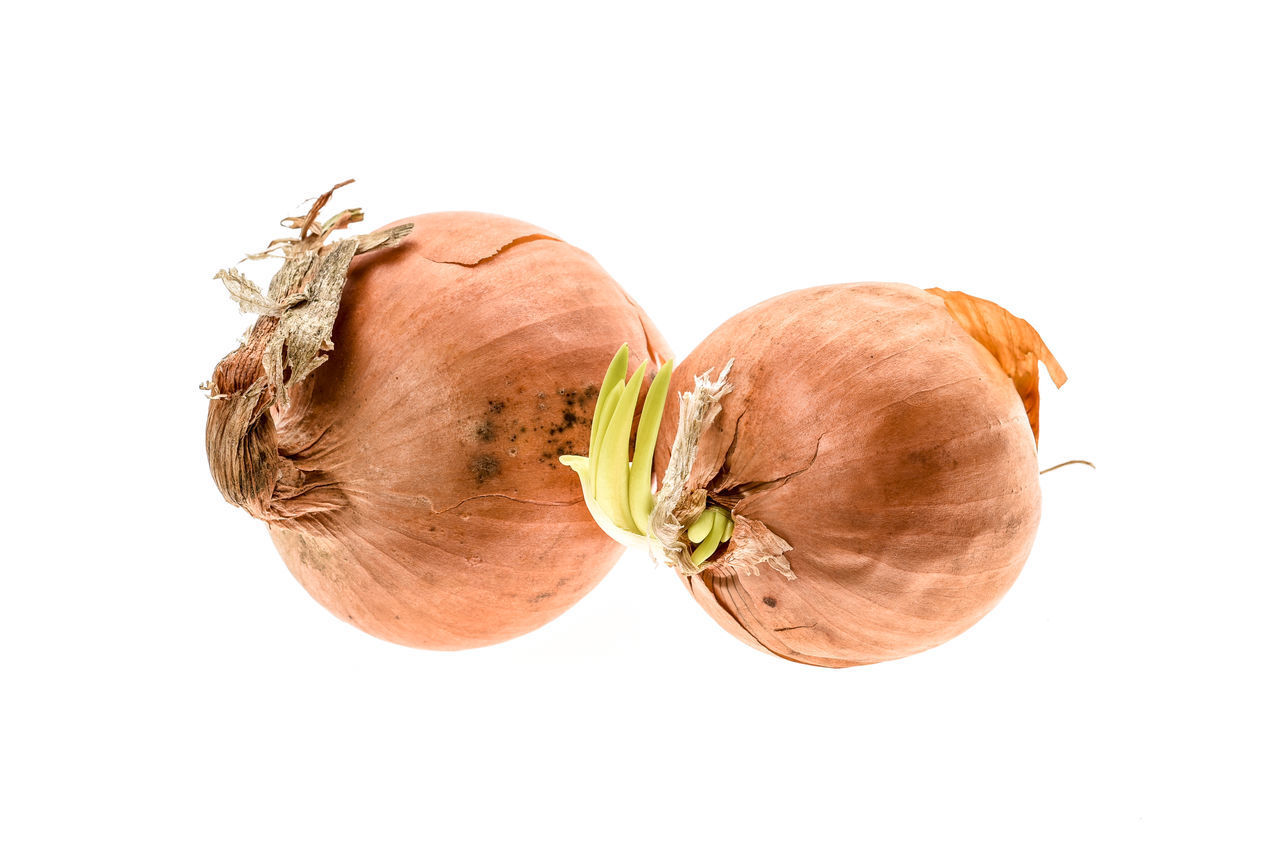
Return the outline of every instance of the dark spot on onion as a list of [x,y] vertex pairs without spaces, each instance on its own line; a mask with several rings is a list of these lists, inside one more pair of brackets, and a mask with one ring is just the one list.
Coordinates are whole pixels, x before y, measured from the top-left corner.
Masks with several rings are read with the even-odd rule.
[[475,430],[475,435],[478,440],[482,442],[492,442],[495,437],[493,423],[487,419],[476,425]]
[[487,453],[474,455],[469,464],[469,470],[473,474],[476,484],[482,484],[500,473],[501,467],[499,460],[491,454]]
[[776,607],[777,603],[776,599],[770,596],[763,597],[764,604],[771,608]]

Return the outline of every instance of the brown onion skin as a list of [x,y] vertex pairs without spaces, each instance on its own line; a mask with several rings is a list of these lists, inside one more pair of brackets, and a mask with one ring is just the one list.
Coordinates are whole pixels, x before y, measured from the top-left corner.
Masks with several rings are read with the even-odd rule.
[[594,525],[575,478],[557,461],[560,453],[586,454],[598,372],[623,341],[631,343],[633,370],[643,358],[668,357],[668,347],[645,314],[589,255],[524,222],[478,213],[438,213],[409,219],[415,226],[402,245],[355,258],[344,290],[329,360],[291,391],[291,408],[272,411],[286,488],[278,484],[269,508],[271,537],[293,575],[314,598],[340,618],[375,636],[405,645],[435,649],[460,649],[492,644],[529,632],[561,614],[603,579],[622,549]]
[[[1037,448],[1022,400],[993,357],[954,320],[940,298],[908,285],[870,283],[827,286],[787,293],[744,311],[719,327],[675,368],[672,390],[691,390],[693,377],[735,359],[723,411],[701,442],[692,480],[707,483],[711,499],[763,523],[789,543],[794,581],[765,566],[757,576],[716,568],[720,553],[703,573],[683,580],[696,600],[722,627],[753,647],[802,663],[841,668],[900,658],[938,645],[978,622],[1010,588],[1028,556],[1040,517]],[[673,391],[664,418],[654,469],[664,470],[677,419]]]

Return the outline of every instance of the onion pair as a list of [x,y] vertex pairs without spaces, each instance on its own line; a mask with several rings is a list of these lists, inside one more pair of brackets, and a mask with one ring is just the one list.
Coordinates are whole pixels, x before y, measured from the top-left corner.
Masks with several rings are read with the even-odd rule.
[[[261,314],[244,344],[220,363],[211,382],[206,442],[211,472],[225,499],[268,523],[275,545],[298,581],[331,612],[374,635],[412,646],[452,650],[495,643],[537,628],[570,607],[600,580],[628,544],[675,568],[693,596],[722,627],[753,647],[796,661],[836,668],[893,659],[935,646],[974,624],[1005,594],[1027,557],[1038,522],[1038,363],[1043,361],[1059,386],[1066,377],[1032,327],[991,303],[965,295],[893,284],[849,284],[797,291],[766,301],[725,322],[674,369],[666,344],[643,312],[587,254],[524,222],[476,213],[442,213],[405,220],[371,234],[326,245],[329,235],[362,217],[357,209],[317,222],[331,189],[302,217],[285,221],[299,236],[270,245],[286,259],[265,295],[234,269],[218,273],[243,308]],[[592,379],[621,340],[601,384]]]
[[499,642],[531,630],[558,616],[598,583],[622,551],[594,525],[557,456],[587,450],[599,366],[625,340],[655,363],[670,354],[646,315],[591,257],[540,228],[512,219],[474,213],[441,213],[408,219],[363,237],[324,244],[330,234],[363,217],[349,209],[322,223],[317,218],[332,189],[303,217],[284,221],[299,234],[271,245],[286,261],[265,295],[234,269],[219,274],[243,308],[261,314],[243,345],[220,362],[211,381],[206,443],[211,473],[226,499],[268,523],[272,539],[291,572],[313,597],[339,617],[376,636],[415,647],[458,649]]

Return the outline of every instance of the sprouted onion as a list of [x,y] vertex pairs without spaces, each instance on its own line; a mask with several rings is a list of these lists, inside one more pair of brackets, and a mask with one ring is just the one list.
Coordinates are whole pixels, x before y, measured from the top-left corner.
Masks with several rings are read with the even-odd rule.
[[[675,568],[696,600],[721,626],[752,647],[798,662],[839,668],[899,658],[935,646],[967,629],[991,609],[1013,583],[1029,553],[1041,512],[1036,449],[1039,420],[1038,364],[1043,360],[1057,385],[1067,378],[1032,326],[992,303],[959,293],[887,283],[821,287],[789,293],[744,311],[718,328],[671,373],[671,384],[684,390],[677,405],[657,379],[645,400],[632,459],[627,460],[627,440],[640,387],[638,376],[623,382],[624,350],[611,365],[588,456],[562,459],[577,471],[594,518],[618,541],[648,550],[659,562]],[[650,497],[653,468],[665,471],[656,497]]]

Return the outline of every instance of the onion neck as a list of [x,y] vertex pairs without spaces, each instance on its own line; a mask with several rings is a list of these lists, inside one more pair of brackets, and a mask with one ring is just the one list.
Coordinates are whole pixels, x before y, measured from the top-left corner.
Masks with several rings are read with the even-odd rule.
[[295,490],[303,483],[303,475],[288,458],[279,453],[276,423],[271,411],[275,399],[261,366],[247,386],[234,384],[237,367],[244,368],[255,347],[246,345],[221,363],[208,387],[212,390],[206,424],[206,450],[211,476],[226,501],[243,509],[253,516],[269,522],[279,521],[297,511],[282,512],[277,499],[280,487]]
[[216,396],[211,399],[206,426],[206,448],[211,476],[226,501],[263,520],[271,520],[270,507],[280,465],[275,426],[262,399],[263,384],[255,383],[253,392]]
[[298,505],[283,505],[286,499],[301,492],[304,475],[280,453],[272,406],[288,407],[290,390],[325,362],[351,260],[359,254],[398,244],[414,225],[405,224],[325,245],[328,235],[364,218],[359,209],[344,210],[320,224],[317,216],[339,184],[317,198],[306,216],[285,219],[282,224],[299,231],[299,237],[272,241],[266,252],[248,255],[255,260],[279,251],[286,259],[265,293],[236,269],[224,269],[216,275],[244,311],[260,314],[242,345],[217,365],[212,379],[202,387],[209,391],[210,403],[206,426],[206,447],[211,475],[225,500],[268,522],[279,522],[316,509]]

